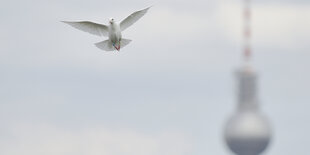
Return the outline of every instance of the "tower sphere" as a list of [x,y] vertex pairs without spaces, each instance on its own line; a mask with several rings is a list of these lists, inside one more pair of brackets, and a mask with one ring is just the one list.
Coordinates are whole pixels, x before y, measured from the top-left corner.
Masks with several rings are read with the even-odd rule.
[[257,155],[261,153],[265,150],[269,143],[271,135],[270,127],[267,119],[260,114],[256,111],[249,110],[251,111],[242,111],[235,114],[228,122],[225,131],[225,139],[227,144],[231,150],[235,153],[239,155]]

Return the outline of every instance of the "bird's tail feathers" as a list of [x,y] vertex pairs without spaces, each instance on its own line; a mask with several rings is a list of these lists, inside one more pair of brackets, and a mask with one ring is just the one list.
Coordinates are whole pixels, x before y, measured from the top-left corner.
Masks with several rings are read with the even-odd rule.
[[122,39],[120,42],[120,46],[118,43],[113,46],[113,44],[110,40],[106,40],[101,42],[95,43],[95,44],[98,48],[103,50],[106,51],[113,51],[118,50],[115,48],[119,47],[122,48],[129,44],[132,40],[126,39]]
[[120,42],[120,48],[122,48],[129,44],[132,40],[128,39],[124,39],[124,37]]
[[95,46],[99,48],[100,49],[104,50],[105,51],[112,51],[116,50],[111,41],[110,40],[106,40],[101,42],[95,43]]

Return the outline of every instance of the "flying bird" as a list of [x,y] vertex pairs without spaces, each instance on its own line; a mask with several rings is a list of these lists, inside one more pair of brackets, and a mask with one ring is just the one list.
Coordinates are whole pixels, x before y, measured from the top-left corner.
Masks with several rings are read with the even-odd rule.
[[114,50],[121,51],[119,50],[129,44],[132,41],[129,39],[122,38],[122,32],[132,25],[137,21],[143,16],[146,14],[150,7],[147,8],[139,11],[137,11],[133,13],[123,20],[120,23],[116,22],[114,18],[110,18],[109,23],[109,25],[100,24],[88,21],[71,22],[69,21],[61,21],[63,22],[70,25],[75,28],[94,35],[107,37],[110,39],[96,43],[95,44],[97,47],[105,51],[116,51]]

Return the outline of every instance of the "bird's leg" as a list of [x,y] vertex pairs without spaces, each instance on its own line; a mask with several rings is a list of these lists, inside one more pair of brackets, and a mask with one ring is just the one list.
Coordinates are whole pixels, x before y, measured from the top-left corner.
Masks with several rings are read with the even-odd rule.
[[119,49],[120,51],[121,42],[119,41],[118,51]]
[[115,43],[113,43],[113,47],[118,50],[119,50],[115,45]]
[[115,42],[113,45],[115,48],[116,49],[119,51],[120,49],[120,42],[117,43],[119,43],[118,46],[115,46]]

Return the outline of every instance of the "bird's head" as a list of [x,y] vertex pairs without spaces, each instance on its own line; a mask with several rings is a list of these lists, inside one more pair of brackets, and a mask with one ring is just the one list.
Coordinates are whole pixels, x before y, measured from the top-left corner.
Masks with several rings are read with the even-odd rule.
[[114,18],[110,18],[109,22],[111,23],[109,24],[113,24],[114,22]]

